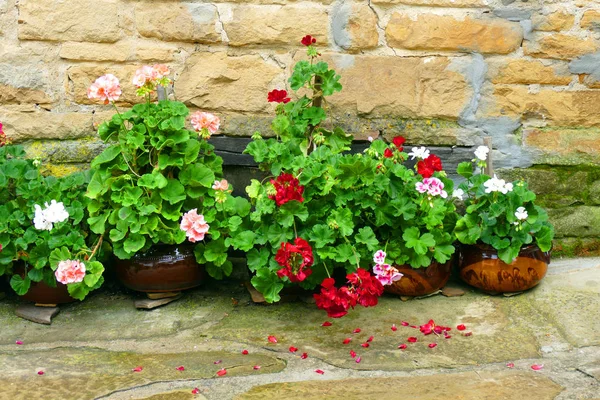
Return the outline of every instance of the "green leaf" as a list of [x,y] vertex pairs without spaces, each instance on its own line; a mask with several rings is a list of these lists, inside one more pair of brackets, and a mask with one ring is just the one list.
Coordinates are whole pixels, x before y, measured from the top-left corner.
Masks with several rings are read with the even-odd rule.
[[89,288],[93,287],[97,284],[98,280],[102,277],[102,273],[95,273],[93,274],[86,274],[83,281]]
[[19,275],[15,274],[16,275],[13,275],[10,281],[10,284],[13,289],[17,294],[21,296],[26,294],[30,288],[31,282],[30,278],[26,276],[24,279]]
[[353,249],[353,246],[347,243],[344,243],[336,247],[335,252],[335,261],[342,263],[349,262],[352,264],[356,264],[356,260],[355,253]]
[[339,229],[341,236],[348,236],[352,235],[354,227],[353,216],[351,211],[346,208],[338,209],[332,212],[330,217],[328,219],[328,225],[334,229]]
[[138,186],[145,187],[152,189],[158,188],[161,189],[167,186],[168,182],[166,178],[157,170],[153,170],[152,174],[144,174],[137,182]]
[[49,260],[50,266],[53,271],[57,270],[58,264],[62,261],[63,261],[71,259],[71,253],[67,247],[60,247],[62,248],[55,249],[50,253]]
[[201,164],[194,164],[186,167],[180,174],[179,179],[182,184],[186,186],[199,187],[211,188],[215,180],[215,175],[213,171],[208,167]]
[[100,165],[113,161],[117,156],[121,154],[120,147],[117,145],[112,145],[108,147],[94,159],[91,163],[91,168],[96,171]]
[[160,190],[160,194],[161,198],[167,201],[173,205],[185,200],[186,199],[185,188],[178,180],[174,179],[169,179],[167,184],[164,188]]
[[359,229],[358,233],[355,237],[356,242],[365,244],[370,251],[376,251],[379,247],[379,242],[376,237],[371,227],[368,226],[363,228]]
[[27,276],[34,282],[40,282],[43,278],[43,276],[44,274],[42,269],[30,269],[28,272]]
[[426,233],[421,236],[418,227],[411,227],[404,232],[402,237],[405,242],[405,246],[408,248],[412,248],[419,255],[425,255],[427,252],[429,247],[435,246],[435,241],[433,235],[430,233]]
[[254,241],[256,237],[256,233],[248,230],[249,231],[244,231],[238,234],[236,234],[232,237],[233,247],[237,250],[248,251],[254,247]]
[[259,250],[255,249],[250,250],[247,254],[247,264],[250,271],[253,272],[267,265],[269,260],[269,251],[263,247]]
[[251,282],[254,287],[264,296],[265,300],[269,303],[278,302],[280,299],[279,292],[283,289],[284,285],[275,272],[273,272],[267,268],[261,268],[256,271],[256,275],[252,278]]
[[457,169],[457,173],[466,179],[472,178],[473,174],[473,164],[470,162],[462,162],[458,164]]
[[137,234],[130,234],[127,238],[123,243],[123,250],[130,254],[134,254],[138,251],[143,248],[146,243],[146,239],[143,235]]
[[442,264],[447,262],[448,261],[452,258],[452,256],[456,250],[454,246],[452,245],[440,245],[438,244],[435,248],[434,252],[434,256],[435,260]]
[[322,248],[327,245],[335,242],[335,232],[326,225],[322,224],[318,224],[313,226],[310,237],[312,243],[314,243],[314,248]]

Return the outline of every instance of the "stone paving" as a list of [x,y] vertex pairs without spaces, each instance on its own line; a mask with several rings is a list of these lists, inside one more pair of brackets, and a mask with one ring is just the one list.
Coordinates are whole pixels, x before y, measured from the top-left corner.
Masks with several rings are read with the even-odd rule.
[[[63,306],[51,326],[39,325],[17,318],[13,312],[19,300],[10,296],[0,302],[0,399],[14,400],[49,399],[146,399],[150,400],[217,399],[420,399],[600,399],[600,258],[557,260],[540,286],[526,293],[514,297],[490,296],[468,288],[455,281],[450,284],[466,289],[463,297],[436,296],[404,302],[395,297],[384,296],[376,308],[358,308],[340,320],[327,319],[324,312],[317,309],[308,296],[297,301],[273,305],[254,305],[242,284],[212,282],[203,288],[186,293],[182,299],[158,309],[143,311],[133,308],[133,300],[138,295],[110,285],[81,303]],[[401,326],[401,320],[418,326],[430,320],[453,328],[451,339],[425,336],[413,328]],[[463,336],[454,328],[462,322],[473,336]],[[358,364],[349,355],[351,349],[362,357]],[[367,349],[361,346],[370,335],[375,337]],[[544,364],[543,370],[532,371],[532,364]],[[277,336],[278,343],[269,343],[268,335]],[[407,343],[409,335],[417,337],[417,343]],[[406,351],[396,348],[401,343],[408,344]],[[289,353],[290,345],[298,348],[298,353]],[[228,374],[218,377],[217,372],[224,368]],[[321,327],[325,320],[332,321],[332,326]],[[138,366],[144,367],[139,373],[131,370]],[[346,346],[341,342],[348,337],[352,339]],[[362,332],[353,335],[354,328],[361,328]],[[428,348],[434,341],[438,347]]]

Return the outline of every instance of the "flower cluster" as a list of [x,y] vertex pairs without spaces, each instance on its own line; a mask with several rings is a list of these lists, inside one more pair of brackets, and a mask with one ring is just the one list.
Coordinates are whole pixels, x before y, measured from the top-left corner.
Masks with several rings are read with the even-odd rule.
[[301,43],[305,46],[311,46],[311,45],[316,43],[316,39],[314,38],[310,35],[306,35],[301,39]]
[[528,217],[528,213],[525,208],[526,207],[518,207],[515,213],[515,216],[518,220],[522,221],[527,219]]
[[[395,147],[398,152],[402,152],[404,150],[403,145],[405,142],[405,138],[401,136],[398,136],[393,138],[393,143]],[[390,148],[389,147],[385,149],[384,153],[384,157],[387,158],[392,158],[394,155],[394,151]],[[371,137],[370,141],[372,142],[372,138]]]
[[282,242],[280,247],[275,256],[275,261],[284,268],[277,271],[277,275],[281,278],[287,276],[290,281],[296,283],[304,281],[313,272],[308,268],[313,265],[314,259],[312,249],[308,242],[301,238],[296,238],[294,243],[286,243]]
[[229,188],[229,184],[227,180],[223,179],[221,180],[216,180],[212,186],[213,191],[214,190],[221,191],[227,191]]
[[446,338],[450,337],[448,333],[451,329],[450,327],[443,326],[435,324],[434,320],[429,320],[428,323],[419,326],[420,332],[426,335],[434,334],[439,335],[443,334]]
[[114,102],[118,100],[122,93],[122,92],[118,78],[111,74],[107,74],[100,77],[88,88],[87,95],[89,99],[102,101],[105,104],[109,104],[109,102]]
[[425,178],[429,178],[433,176],[434,172],[438,172],[443,170],[441,159],[437,155],[431,154],[422,160],[418,161],[417,166],[416,164],[418,174],[419,174]]
[[479,146],[474,152],[477,159],[481,161],[486,161],[487,159],[488,154],[490,151],[490,149],[486,146]]
[[277,193],[269,195],[269,199],[275,200],[278,207],[292,200],[296,200],[300,202],[304,201],[303,195],[304,187],[299,184],[299,180],[289,173],[282,173],[274,180],[270,181]]
[[82,282],[85,277],[86,273],[86,268],[84,263],[77,260],[65,260],[60,262],[55,272],[55,276],[57,281],[63,284],[77,283]]
[[334,318],[340,318],[347,314],[348,310],[359,304],[365,307],[375,306],[378,302],[378,297],[383,294],[383,285],[377,278],[373,276],[366,270],[358,268],[356,272],[347,275],[348,285],[340,288],[335,288],[335,280],[332,278],[326,278],[321,284],[321,293],[313,295],[316,301],[317,307],[326,311],[328,316]]
[[11,143],[10,139],[8,138],[3,130],[3,126],[1,122],[0,124],[0,148]]
[[288,95],[287,91],[285,90],[281,90],[275,89],[268,93],[267,100],[269,101],[267,102],[285,103],[283,104],[287,103],[292,100],[291,99]]
[[378,250],[374,255],[373,260],[375,264],[373,271],[376,277],[383,286],[390,285],[394,282],[399,280],[404,276],[397,269],[389,264],[385,263],[386,253],[382,250]]
[[37,204],[34,205],[35,213],[33,222],[36,229],[41,230],[45,230],[52,231],[54,223],[62,222],[69,218],[69,214],[66,210],[62,202],[56,202],[56,200],[51,200],[50,206],[46,201],[44,210]]
[[154,92],[157,88],[157,86],[168,86],[171,82],[168,76],[170,73],[170,69],[165,64],[157,64],[153,66],[144,66],[136,70],[132,82],[136,87],[138,89],[136,94],[139,96],[145,96]]
[[506,183],[505,180],[497,178],[495,174],[494,177],[489,179],[484,183],[485,188],[485,193],[500,192],[506,194],[513,190],[513,183]]
[[186,232],[187,237],[190,242],[194,243],[198,241],[202,241],[209,229],[209,225],[205,220],[203,215],[197,213],[197,209],[192,209],[183,215],[182,220],[180,224],[180,229]]
[[408,154],[411,158],[411,160],[418,159],[424,160],[430,156],[430,151],[425,147],[423,146],[418,148],[414,146]]
[[201,138],[208,139],[213,134],[217,132],[220,126],[220,118],[210,113],[198,111],[190,116],[190,121],[194,129],[200,133]]
[[426,193],[431,196],[439,196],[443,198],[447,198],[448,194],[444,189],[444,184],[441,180],[437,178],[432,177],[430,178],[426,178],[421,182],[416,182],[416,190],[420,193]]

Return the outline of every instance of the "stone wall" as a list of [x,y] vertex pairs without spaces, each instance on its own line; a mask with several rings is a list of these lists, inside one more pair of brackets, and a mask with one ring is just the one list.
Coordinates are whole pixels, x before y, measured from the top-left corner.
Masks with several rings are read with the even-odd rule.
[[50,173],[62,174],[83,166],[101,149],[93,128],[111,114],[110,107],[91,104],[85,90],[95,78],[109,71],[121,79],[125,89],[121,104],[124,108],[137,101],[130,84],[132,73],[141,64],[164,62],[176,70],[174,94],[189,106],[217,113],[223,119],[223,132],[229,136],[250,136],[256,129],[267,133],[273,106],[265,101],[268,90],[285,87],[293,62],[305,56],[298,40],[307,33],[316,37],[324,57],[343,75],[344,92],[331,97],[332,120],[356,135],[358,140],[371,136],[404,134],[410,143],[443,146],[453,161],[470,158],[469,153],[486,135],[493,136],[495,165],[511,174],[527,177],[550,209],[560,237],[576,252],[598,251],[600,234],[600,107],[600,0],[357,0],[353,1],[231,0],[222,2],[161,0],[0,0],[0,118],[9,137],[26,144],[31,155],[43,158]]

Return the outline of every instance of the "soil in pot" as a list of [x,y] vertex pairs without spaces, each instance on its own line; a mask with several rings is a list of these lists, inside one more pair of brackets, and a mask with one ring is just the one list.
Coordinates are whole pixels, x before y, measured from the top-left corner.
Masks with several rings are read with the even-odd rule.
[[401,279],[395,282],[391,285],[385,287],[385,292],[403,296],[424,296],[435,292],[444,287],[451,275],[454,263],[454,259],[452,259],[443,264],[433,261],[431,265],[425,268],[413,268],[407,265],[397,266],[398,271],[404,275]]
[[459,274],[462,280],[468,284],[490,293],[504,293],[524,291],[537,285],[546,274],[550,260],[550,252],[542,252],[536,244],[523,247],[517,258],[511,264],[507,264],[498,258],[497,252],[493,247],[482,244],[475,245],[461,245],[459,252]]

